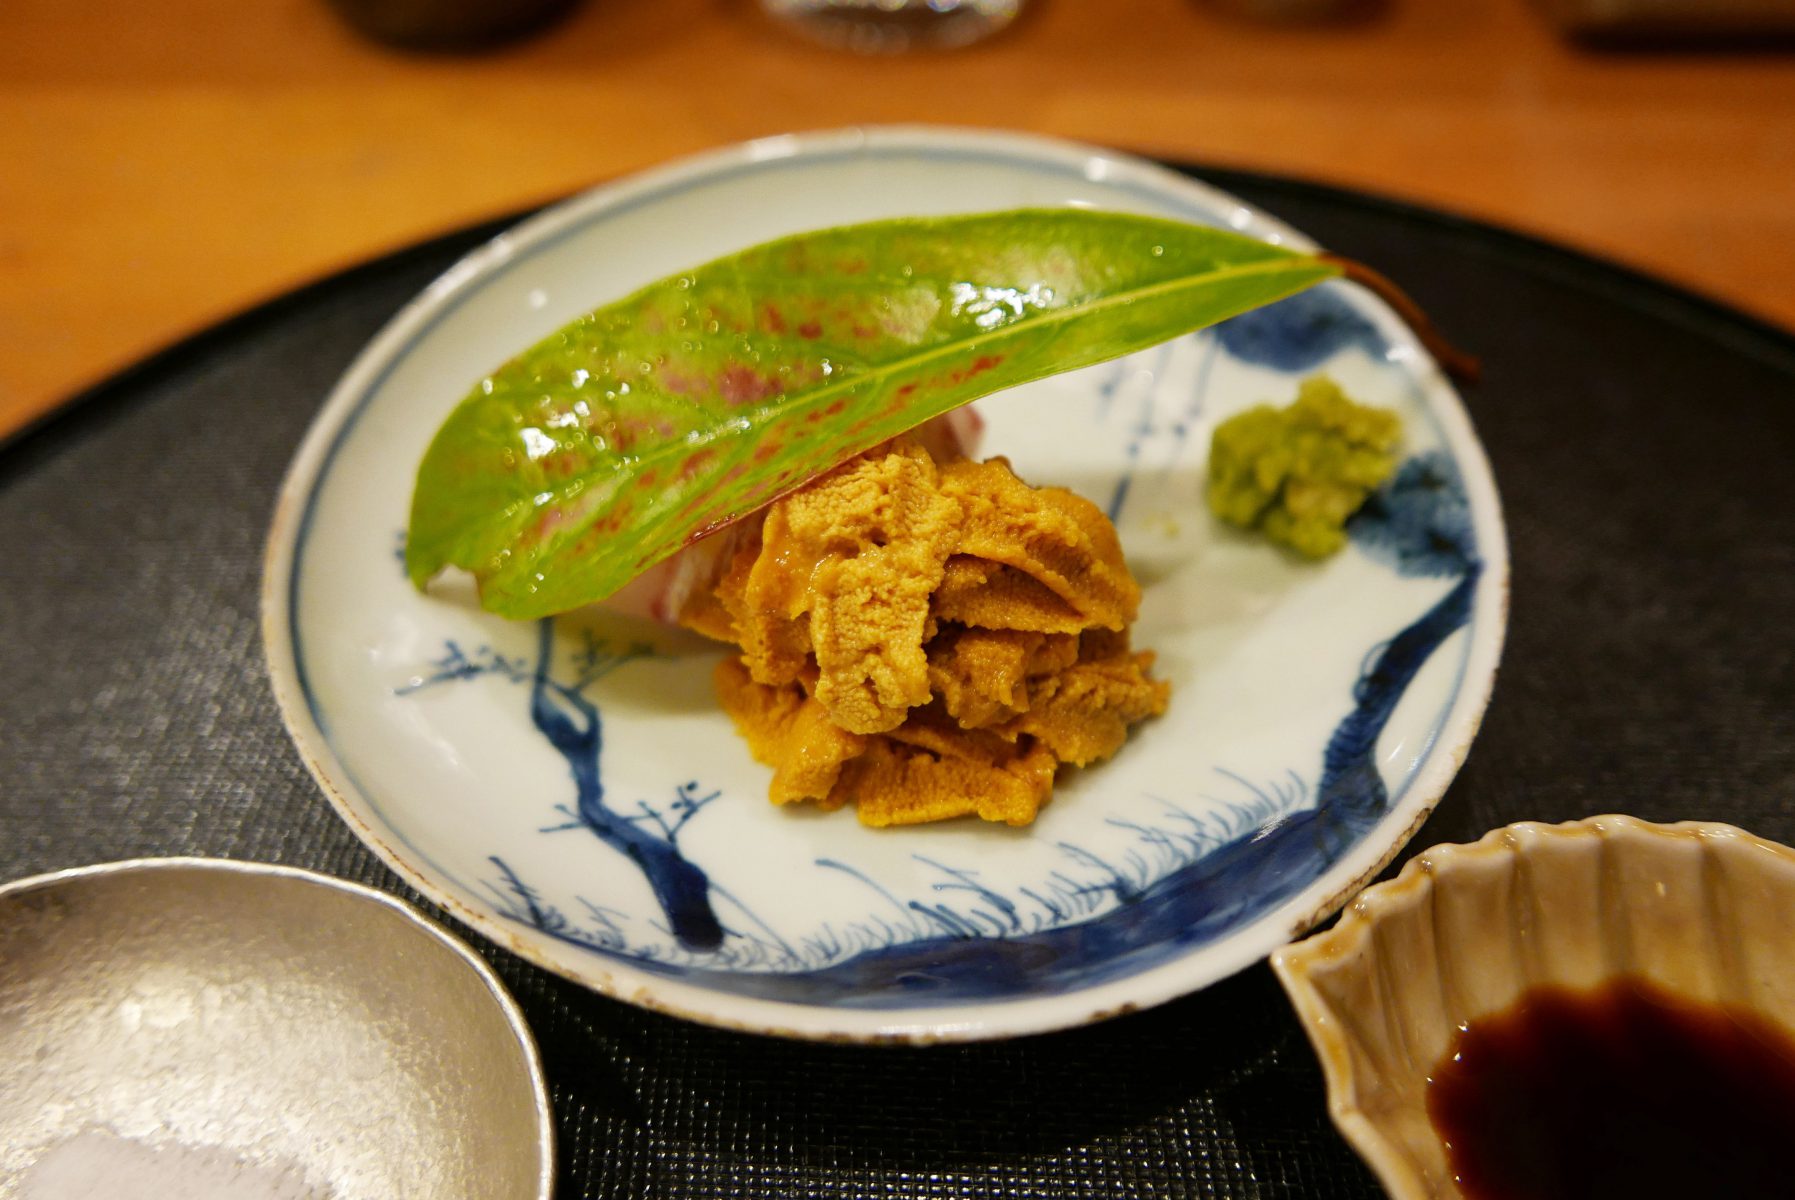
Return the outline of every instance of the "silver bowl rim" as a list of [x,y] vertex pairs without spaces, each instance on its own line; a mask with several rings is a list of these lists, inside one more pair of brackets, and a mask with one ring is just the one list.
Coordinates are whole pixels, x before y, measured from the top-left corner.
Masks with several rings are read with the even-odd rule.
[[257,861],[199,856],[149,856],[60,869],[0,883],[0,902],[72,881],[155,872],[192,871],[295,880],[375,903],[402,918],[410,927],[444,947],[475,973],[502,1015],[522,1055],[530,1082],[537,1135],[538,1160],[536,1200],[552,1200],[555,1165],[555,1136],[553,1115],[539,1049],[521,1009],[491,967],[467,944],[406,901],[374,888],[310,869]]

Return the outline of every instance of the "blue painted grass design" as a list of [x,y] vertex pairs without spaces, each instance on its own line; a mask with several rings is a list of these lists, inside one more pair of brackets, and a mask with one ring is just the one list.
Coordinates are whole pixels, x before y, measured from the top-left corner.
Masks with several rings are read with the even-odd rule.
[[1300,779],[1260,787],[1224,770],[1217,775],[1245,793],[1215,813],[1193,813],[1166,802],[1157,822],[1109,822],[1136,835],[1132,845],[1107,857],[1068,842],[1058,845],[1066,865],[1040,884],[1007,892],[984,883],[978,870],[918,855],[914,859],[934,872],[937,901],[905,901],[860,869],[830,859],[819,860],[818,867],[852,877],[873,895],[876,907],[861,918],[843,923],[826,922],[800,938],[783,938],[751,915],[731,894],[712,888],[745,921],[724,926],[724,942],[712,952],[628,943],[617,913],[576,897],[587,918],[572,917],[546,900],[505,861],[491,859],[500,876],[484,884],[504,916],[570,944],[626,958],[648,970],[743,994],[799,999],[811,980],[830,990],[831,1002],[862,1004],[852,993],[863,985],[839,983],[846,967],[870,956],[896,971],[909,971],[938,955],[942,944],[1032,938],[1081,925],[1109,910],[1139,902],[1170,876],[1220,847],[1246,838],[1307,796]]
[[[1119,520],[1121,511],[1126,502],[1145,445],[1159,433],[1156,417],[1156,388],[1150,385],[1142,389],[1136,412],[1129,426],[1129,438],[1124,451],[1125,465],[1105,511],[1112,524]],[[1167,342],[1153,352],[1153,365],[1145,369],[1155,382],[1164,376],[1172,353],[1173,343]],[[1130,365],[1131,360],[1125,359],[1117,366],[1115,378],[1105,388],[1105,407],[1124,378],[1141,368]]]
[[[1168,477],[1183,464],[1192,433],[1207,411],[1211,377],[1222,345],[1212,331],[1192,335],[1193,342],[1201,346],[1201,354],[1192,385],[1183,408],[1171,427],[1170,434],[1171,445],[1162,468],[1163,475]],[[1113,505],[1113,511],[1109,514],[1113,523],[1119,521],[1124,495],[1119,495]]]

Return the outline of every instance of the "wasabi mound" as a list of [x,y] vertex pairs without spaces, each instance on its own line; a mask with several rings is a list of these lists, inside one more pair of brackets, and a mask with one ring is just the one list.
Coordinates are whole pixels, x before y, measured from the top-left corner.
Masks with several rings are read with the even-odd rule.
[[1296,401],[1284,409],[1264,404],[1238,414],[1217,426],[1212,441],[1206,497],[1209,508],[1218,518],[1246,529],[1256,529],[1273,542],[1311,559],[1326,558],[1346,544],[1345,523],[1393,472],[1402,428],[1395,413],[1354,403],[1329,377],[1317,376],[1303,381]]

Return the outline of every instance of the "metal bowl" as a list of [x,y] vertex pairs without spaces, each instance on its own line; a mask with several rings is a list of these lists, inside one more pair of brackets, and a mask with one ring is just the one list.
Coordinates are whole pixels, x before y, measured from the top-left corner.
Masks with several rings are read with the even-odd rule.
[[0,1197],[33,1191],[33,1179],[78,1159],[82,1170],[139,1170],[155,1160],[187,1170],[239,1170],[300,1196],[546,1199],[553,1170],[551,1114],[537,1052],[521,1014],[483,960],[408,907],[374,890],[292,868],[217,860],[171,858],[128,861],[35,877],[0,887],[0,1060],[8,1064],[0,1099]]

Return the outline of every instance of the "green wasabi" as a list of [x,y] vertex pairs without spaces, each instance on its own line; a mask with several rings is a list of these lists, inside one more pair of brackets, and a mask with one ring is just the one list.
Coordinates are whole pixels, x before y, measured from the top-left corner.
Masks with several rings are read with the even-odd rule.
[[1395,413],[1354,403],[1330,378],[1318,375],[1302,382],[1296,402],[1283,409],[1261,404],[1221,423],[1213,434],[1206,496],[1209,508],[1218,518],[1244,528],[1260,530],[1268,539],[1312,560],[1327,557],[1344,546],[1346,521],[1394,470],[1401,426]]

